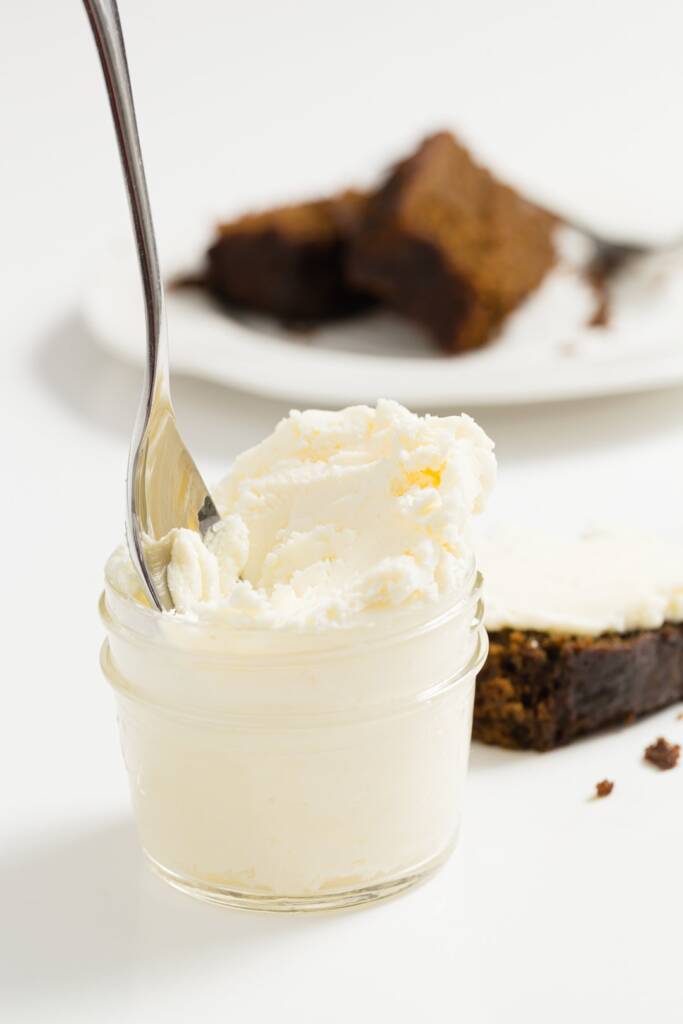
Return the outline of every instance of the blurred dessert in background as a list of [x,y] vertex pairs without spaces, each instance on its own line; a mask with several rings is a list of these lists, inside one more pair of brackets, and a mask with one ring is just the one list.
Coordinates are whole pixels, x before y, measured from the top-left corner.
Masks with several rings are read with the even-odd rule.
[[593,532],[582,536],[554,536],[537,531],[506,530],[490,533],[478,547],[478,560],[485,579],[486,626],[491,640],[488,659],[477,680],[473,738],[508,748],[548,750],[605,727],[624,724],[683,699],[683,544],[628,531]]
[[445,351],[462,351],[480,347],[493,337],[503,321],[541,282],[558,257],[553,239],[558,219],[529,202],[474,161],[464,147],[450,133],[442,132],[426,140],[413,155],[396,166],[384,185],[370,199],[357,236],[350,242],[349,275],[354,283],[378,296],[384,303],[424,327]]
[[332,198],[281,207],[265,212],[248,214],[233,222],[220,224],[217,229],[217,237],[207,254],[207,264],[203,281],[213,296],[225,304],[271,315],[285,322],[302,323],[341,318],[367,308],[375,302],[368,293],[350,284],[345,269],[347,241],[362,219],[367,200],[363,193],[350,190]]
[[393,167],[376,191],[349,190],[331,197],[250,214],[218,225],[201,273],[183,282],[204,288],[226,308],[269,315],[289,326],[312,326],[383,306],[419,325],[444,352],[459,353],[482,347],[498,335],[513,312],[525,313],[525,300],[532,300],[547,280],[552,293],[554,269],[560,277],[560,287],[571,295],[568,327],[604,324],[607,318],[606,285],[611,269],[600,256],[599,244],[588,233],[575,230],[559,216],[526,199],[479,164],[450,132],[440,132],[426,139],[414,153]]

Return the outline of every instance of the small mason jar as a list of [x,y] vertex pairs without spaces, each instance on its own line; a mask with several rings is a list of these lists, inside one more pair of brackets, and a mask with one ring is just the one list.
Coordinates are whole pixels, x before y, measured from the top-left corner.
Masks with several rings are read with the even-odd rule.
[[100,605],[107,634],[101,657],[104,673],[115,690],[122,747],[143,848],[154,870],[173,886],[208,900],[241,908],[287,911],[341,908],[394,895],[426,877],[446,859],[457,839],[469,751],[475,678],[488,650],[482,619],[481,580],[473,565],[462,594],[445,605],[381,614],[372,625],[314,631],[233,629],[161,614],[132,601],[108,577]]

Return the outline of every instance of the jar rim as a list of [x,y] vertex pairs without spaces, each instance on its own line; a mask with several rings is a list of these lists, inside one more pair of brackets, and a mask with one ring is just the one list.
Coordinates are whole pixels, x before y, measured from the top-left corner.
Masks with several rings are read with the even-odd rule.
[[[463,612],[475,601],[480,601],[483,581],[474,559],[470,555],[463,587],[452,601],[445,600],[411,609],[397,609],[386,622],[374,618],[366,623],[347,625],[332,625],[328,630],[299,627],[270,628],[259,626],[236,627],[179,617],[142,605],[116,587],[108,577],[99,601],[100,616],[106,628],[146,644],[197,654],[219,653],[243,657],[253,657],[255,652],[265,660],[288,653],[298,658],[309,654],[317,658],[324,656],[337,657],[347,651],[351,641],[355,652],[409,640],[439,628]],[[253,647],[253,653],[247,653],[246,647]],[[231,638],[236,642],[234,648],[230,643]]]

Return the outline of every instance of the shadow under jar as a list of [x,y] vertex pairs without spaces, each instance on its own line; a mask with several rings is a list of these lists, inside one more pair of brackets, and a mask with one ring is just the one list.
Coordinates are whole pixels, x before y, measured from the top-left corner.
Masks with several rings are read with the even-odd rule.
[[222,904],[259,910],[302,911],[342,908],[391,896],[423,879],[445,861],[457,840],[469,751],[475,678],[486,656],[487,640],[482,623],[481,581],[473,566],[463,592],[449,603],[401,612],[379,612],[371,625],[313,631],[238,629],[161,614],[135,603],[108,580],[99,606],[108,635],[102,650],[102,669],[116,692],[121,739],[142,846],[153,867],[169,883],[193,895]]

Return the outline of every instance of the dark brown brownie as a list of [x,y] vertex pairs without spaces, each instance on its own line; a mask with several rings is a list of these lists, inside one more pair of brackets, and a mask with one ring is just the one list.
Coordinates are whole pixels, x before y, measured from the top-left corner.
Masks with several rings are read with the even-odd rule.
[[655,742],[647,747],[644,754],[644,758],[649,762],[661,770],[669,770],[677,766],[679,760],[681,747],[677,744],[672,744],[663,737],[659,737]]
[[473,734],[475,739],[509,748],[548,750],[604,727],[622,724],[683,699],[683,624],[666,624],[658,629],[591,637],[552,635],[544,632],[505,629],[491,632],[489,657],[477,680]]
[[596,798],[604,798],[610,795],[614,788],[614,784],[611,780],[604,779],[596,784]]
[[425,327],[445,350],[455,352],[477,348],[493,337],[511,311],[538,286],[557,258],[552,235],[558,219],[529,202],[474,161],[466,149],[449,133],[442,132],[427,139],[412,156],[397,165],[382,188],[370,198],[360,231],[352,238],[349,250],[349,276],[358,288],[374,293],[381,301]]
[[349,191],[335,197],[246,215],[235,221],[219,225],[216,240],[208,252],[204,283],[216,298],[227,305],[272,315],[286,322],[311,322],[348,316],[371,305],[373,301],[368,295],[348,283],[345,272],[345,255],[348,238],[356,229],[366,205],[365,194]]

